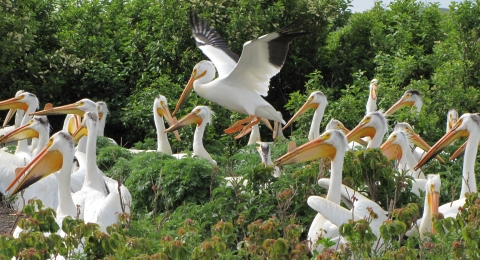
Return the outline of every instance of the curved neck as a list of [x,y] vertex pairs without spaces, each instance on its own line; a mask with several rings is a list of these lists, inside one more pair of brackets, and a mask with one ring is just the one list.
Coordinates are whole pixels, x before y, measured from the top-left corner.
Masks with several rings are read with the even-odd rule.
[[203,137],[206,126],[205,119],[200,126],[197,126],[194,134],[193,147],[193,155],[195,155],[199,157],[200,158],[204,158],[209,160],[213,163],[213,160],[209,153],[206,151],[203,145]]
[[104,130],[106,122],[106,113],[104,113],[102,118],[103,119],[99,120],[97,130],[97,136],[104,136]]
[[16,111],[15,118],[15,129],[21,126],[22,121],[24,117],[25,111],[21,109],[17,109]]
[[88,133],[86,147],[86,174],[84,183],[82,189],[85,187],[89,187],[98,191],[104,192],[104,188],[103,184],[100,180],[99,175],[97,171],[96,158],[96,138],[97,140],[96,131],[96,127],[91,127],[94,129],[88,129]]
[[259,142],[261,141],[260,136],[260,132],[258,124],[255,124],[252,128],[250,135],[249,140],[247,145],[256,144],[254,143]]
[[89,139],[85,136],[80,139],[76,148],[77,151],[84,153],[86,153],[87,149],[87,139]]
[[172,155],[172,150],[168,140],[167,134],[163,131],[165,131],[164,121],[162,116],[161,118],[154,109],[154,120],[156,128],[157,138],[157,151],[170,155]]
[[366,107],[366,114],[370,113],[371,112],[375,112],[377,109],[376,99],[375,101],[371,96],[371,94],[369,94],[369,96]]
[[331,201],[337,204],[340,204],[341,190],[342,174],[342,170],[344,162],[345,151],[341,151],[337,150],[335,158],[331,163],[331,172],[330,183],[326,199]]
[[423,215],[419,228],[419,232],[421,237],[423,237],[423,235],[426,231],[427,232],[431,231],[432,219],[431,221],[432,216],[428,200],[428,194],[425,194],[424,208]]
[[37,146],[34,151],[33,156],[36,156],[41,149],[43,149],[43,147],[45,147],[49,139],[49,125],[46,130],[45,128],[45,131],[39,132],[39,136]]
[[462,179],[462,185],[460,193],[460,198],[465,198],[465,193],[470,192],[477,192],[477,186],[475,178],[474,166],[477,153],[478,145],[480,138],[480,134],[476,131],[469,131],[469,135],[466,146],[464,157],[463,167],[462,174],[463,178]]
[[[33,107],[35,106],[28,106],[27,110],[24,113],[21,109],[17,110],[17,113],[19,113],[23,115],[20,125],[24,125],[26,124],[34,117],[29,115],[34,112],[35,112],[36,108]],[[15,153],[22,152],[29,152],[30,150],[29,151],[27,140],[19,140],[18,143]]]
[[321,122],[323,118],[325,109],[325,105],[320,104],[315,111],[310,128],[308,138],[310,141],[316,138],[320,135],[320,128]]
[[414,168],[418,162],[415,158],[410,148],[410,143],[408,142],[407,144],[403,144],[402,146],[402,150],[403,156],[401,156],[405,158],[406,163],[408,167],[409,173],[413,178],[418,179],[425,179],[425,175],[423,173],[420,168],[416,170],[414,170]]
[[70,188],[71,176],[71,171],[73,164],[73,150],[72,155],[68,156],[63,155],[63,165],[60,171],[59,177],[58,188],[58,201],[59,203],[57,209],[57,218],[60,216],[65,216],[69,215],[73,217],[77,215],[75,203],[73,201]]
[[380,147],[381,144],[383,139],[384,133],[385,135],[384,131],[379,131],[377,128],[374,136],[370,142],[368,143],[367,148],[376,148]]

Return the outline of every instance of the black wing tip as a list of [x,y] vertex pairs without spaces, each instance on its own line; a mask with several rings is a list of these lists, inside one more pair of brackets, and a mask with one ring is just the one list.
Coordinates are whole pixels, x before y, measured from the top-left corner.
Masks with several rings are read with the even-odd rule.
[[305,20],[298,19],[300,20],[295,20],[295,21],[279,29],[277,32],[281,34],[285,34],[293,36],[300,36],[312,33],[308,31],[308,27],[306,26],[305,25]]

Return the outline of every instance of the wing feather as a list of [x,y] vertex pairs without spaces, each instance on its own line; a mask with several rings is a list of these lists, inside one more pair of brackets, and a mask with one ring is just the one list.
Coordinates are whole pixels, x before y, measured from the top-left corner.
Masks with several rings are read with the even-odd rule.
[[243,48],[243,52],[237,65],[231,73],[226,77],[233,82],[241,82],[243,83],[235,86],[252,90],[263,96],[267,96],[269,87],[270,78],[276,75],[280,70],[284,64],[290,43],[297,37],[307,34],[304,29],[300,27],[301,23],[297,21],[279,30],[260,37],[259,38],[245,43]]
[[194,11],[190,16],[190,25],[192,30],[193,36],[195,40],[197,45],[202,51],[215,65],[220,77],[228,75],[233,69],[236,65],[239,59],[238,55],[229,49],[228,45],[216,30],[215,28],[211,28],[207,22]]

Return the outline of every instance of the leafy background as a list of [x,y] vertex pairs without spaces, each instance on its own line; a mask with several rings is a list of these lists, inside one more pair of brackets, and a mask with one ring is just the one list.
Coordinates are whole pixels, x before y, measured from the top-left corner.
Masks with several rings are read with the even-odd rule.
[[[87,244],[88,256],[128,258],[140,255],[175,258],[240,258],[263,259],[309,257],[304,241],[310,223],[315,213],[305,202],[309,195],[326,194],[316,183],[319,178],[328,176],[328,161],[283,167],[283,176],[273,181],[270,167],[262,166],[254,146],[245,146],[246,138],[237,141],[223,134],[224,129],[243,116],[228,111],[193,94],[178,116],[186,115],[195,105],[210,105],[215,112],[214,124],[205,131],[204,145],[218,163],[218,167],[213,167],[204,161],[192,159],[179,161],[157,154],[130,155],[123,147],[155,148],[155,134],[151,106],[156,95],[164,94],[173,108],[195,64],[206,57],[196,47],[189,28],[188,15],[195,8],[224,37],[233,51],[240,54],[244,42],[277,29],[299,18],[304,20],[311,34],[297,39],[291,44],[285,65],[279,74],[272,79],[267,100],[288,120],[313,90],[322,90],[329,100],[322,127],[332,118],[339,119],[351,129],[363,118],[370,80],[375,77],[380,81],[378,107],[385,110],[397,100],[406,89],[418,89],[422,94],[424,105],[418,116],[405,108],[389,118],[390,128],[397,122],[406,121],[431,145],[445,133],[446,112],[454,107],[461,113],[477,111],[479,106],[480,54],[480,8],[478,0],[452,3],[449,10],[440,10],[435,3],[424,4],[410,0],[396,0],[386,8],[378,1],[371,10],[353,14],[349,8],[350,0],[232,1],[114,0],[110,1],[34,0],[0,0],[0,100],[9,99],[20,89],[36,93],[42,105],[48,102],[58,105],[71,103],[86,97],[107,102],[110,112],[105,133],[122,146],[113,147],[100,139],[98,166],[108,174],[126,184],[134,197],[134,213],[124,225],[113,228],[109,237],[102,236],[92,227],[71,221],[66,232],[76,239],[92,236],[104,242]],[[404,210],[391,215],[395,221],[383,235],[390,251],[380,255],[367,249],[370,241],[359,232],[345,234],[351,246],[340,253],[325,251],[326,256],[351,257],[382,256],[387,258],[402,255],[424,258],[447,255],[453,257],[468,254],[474,259],[478,253],[475,229],[478,204],[473,196],[468,210],[455,220],[445,220],[442,236],[431,236],[429,242],[403,238],[404,226],[411,225],[422,209],[423,200],[407,193],[395,199],[395,208]],[[385,194],[395,194],[403,175],[393,170],[377,150],[347,153],[344,182],[369,194],[375,190],[379,202],[386,204]],[[423,169],[427,173],[439,173],[443,177],[441,203],[457,197],[461,160],[443,165],[433,162]],[[41,240],[31,238],[43,234],[33,223],[30,236],[14,243],[2,236],[3,254],[13,256]],[[306,141],[311,113],[306,114],[284,133],[299,144]],[[181,130],[182,143],[170,139],[174,151],[191,151],[194,128]],[[249,181],[246,187],[238,184],[226,189],[223,177],[240,175]],[[381,188],[370,182],[371,164],[382,179],[393,180]],[[272,147],[274,159],[287,152],[287,140],[279,140]],[[49,243],[35,247],[46,256],[58,249]],[[49,117],[55,131],[62,126],[63,117]],[[31,207],[27,214],[34,216],[49,216],[50,211],[35,213]],[[262,140],[271,141],[271,135],[262,127]],[[449,146],[445,151],[450,154],[454,148]],[[355,166],[350,160],[361,162]]]

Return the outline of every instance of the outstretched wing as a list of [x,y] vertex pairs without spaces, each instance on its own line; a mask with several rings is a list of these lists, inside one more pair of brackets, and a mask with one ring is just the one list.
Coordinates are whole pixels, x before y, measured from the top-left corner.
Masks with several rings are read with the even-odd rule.
[[290,43],[297,37],[308,34],[302,26],[301,22],[297,21],[279,30],[260,37],[259,38],[245,43],[243,48],[243,52],[237,65],[231,73],[227,77],[229,81],[242,83],[235,86],[249,89],[255,91],[263,96],[267,96],[269,87],[270,78],[276,75],[280,70],[284,64]]
[[220,77],[228,75],[233,69],[236,65],[239,59],[238,55],[231,51],[228,45],[216,30],[215,28],[211,28],[207,22],[194,11],[190,14],[190,24],[192,31],[193,35],[197,45],[202,51],[214,64],[218,72]]

